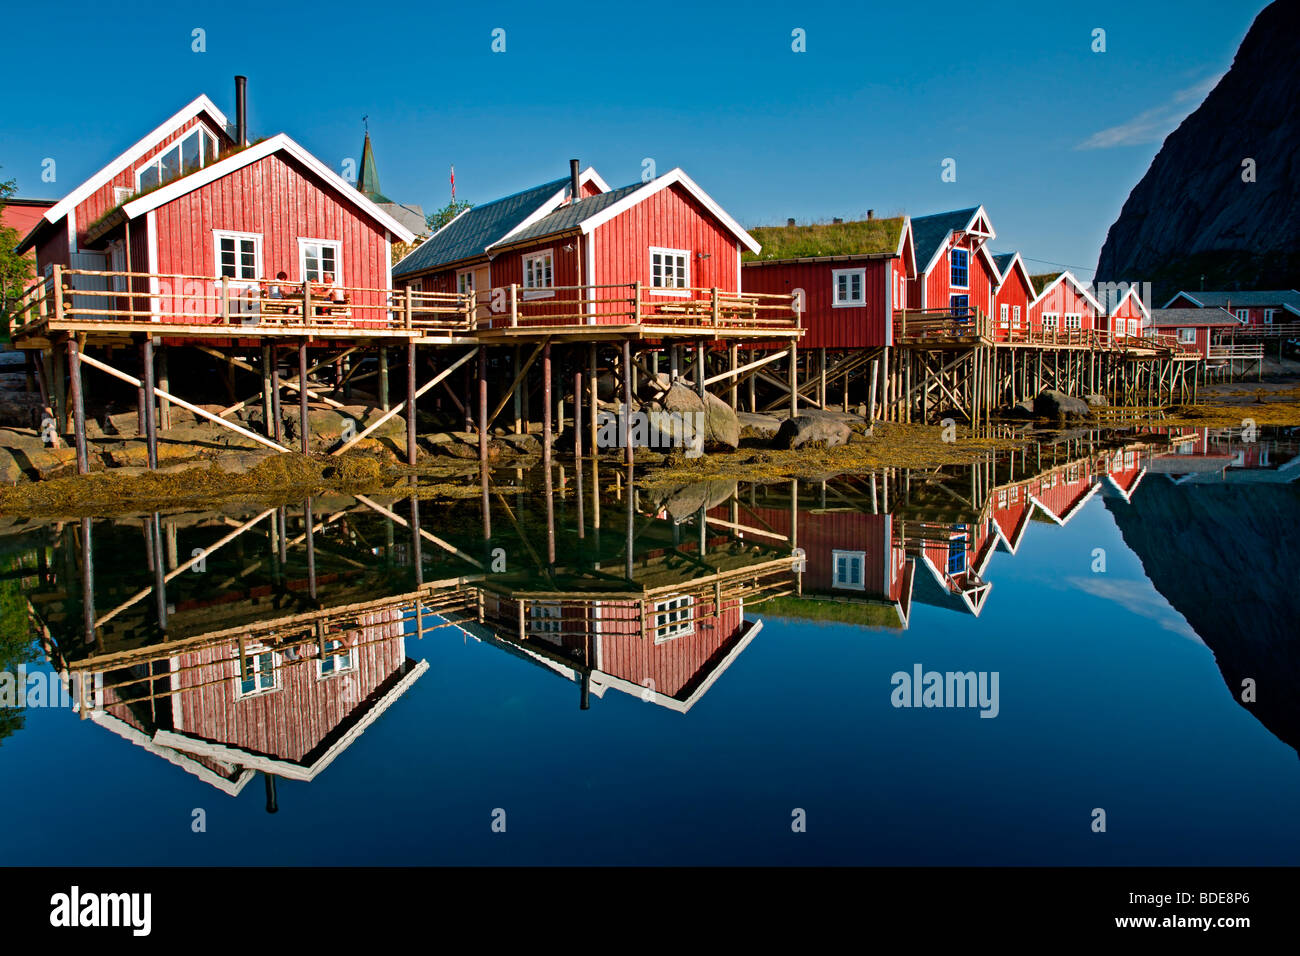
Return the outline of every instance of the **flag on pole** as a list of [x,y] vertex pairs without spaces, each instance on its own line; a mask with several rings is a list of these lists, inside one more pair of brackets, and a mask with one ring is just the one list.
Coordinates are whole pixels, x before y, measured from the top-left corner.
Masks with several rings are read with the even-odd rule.
[[455,200],[455,182],[454,163],[450,168],[450,175],[451,197],[453,204]]

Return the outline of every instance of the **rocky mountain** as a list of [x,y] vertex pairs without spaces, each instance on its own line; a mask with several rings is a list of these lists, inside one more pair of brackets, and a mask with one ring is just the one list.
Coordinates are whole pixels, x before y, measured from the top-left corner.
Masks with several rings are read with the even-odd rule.
[[[1229,70],[1201,104],[1165,141],[1143,178],[1131,192],[1102,247],[1097,268],[1098,281],[1151,281],[1158,305],[1179,288],[1204,289],[1300,287],[1300,131],[1300,2],[1277,0],[1259,14],[1242,43]],[[1254,160],[1254,182],[1243,181],[1245,160]]]

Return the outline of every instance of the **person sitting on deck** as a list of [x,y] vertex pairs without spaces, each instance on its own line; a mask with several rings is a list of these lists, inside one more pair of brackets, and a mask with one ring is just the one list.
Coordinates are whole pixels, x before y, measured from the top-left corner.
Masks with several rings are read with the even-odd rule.
[[334,284],[334,274],[326,271],[322,276],[323,286],[319,287],[319,292],[313,289],[313,296],[320,295],[332,309],[339,310],[346,305],[348,300],[343,290]]
[[282,270],[276,274],[275,281],[268,289],[268,297],[275,299],[280,299],[284,298],[284,291],[281,283],[287,282],[288,278],[287,273]]

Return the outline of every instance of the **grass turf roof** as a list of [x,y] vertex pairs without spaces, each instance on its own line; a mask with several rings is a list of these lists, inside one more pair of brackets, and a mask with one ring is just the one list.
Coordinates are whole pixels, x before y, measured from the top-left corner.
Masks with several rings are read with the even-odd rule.
[[1035,295],[1040,295],[1044,289],[1059,277],[1063,273],[1059,272],[1036,274],[1029,276],[1033,284]]
[[763,248],[758,255],[746,251],[742,257],[747,261],[829,256],[862,255],[896,252],[902,228],[903,217],[891,218],[785,226],[759,226],[748,230]]

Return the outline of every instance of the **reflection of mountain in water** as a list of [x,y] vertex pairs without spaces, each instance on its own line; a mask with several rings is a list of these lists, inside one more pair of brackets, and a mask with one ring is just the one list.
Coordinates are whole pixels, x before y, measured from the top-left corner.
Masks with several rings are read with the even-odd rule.
[[1291,485],[1178,484],[1154,478],[1143,485],[1130,504],[1108,498],[1105,505],[1113,514],[1127,545],[1137,554],[1154,586],[1185,618],[1213,652],[1227,687],[1240,704],[1243,679],[1255,679],[1258,701],[1245,705],[1270,731],[1293,748],[1300,750],[1300,649],[1294,623],[1300,616],[1300,593],[1295,578],[1300,562],[1300,543],[1288,518],[1300,512],[1300,490]]

